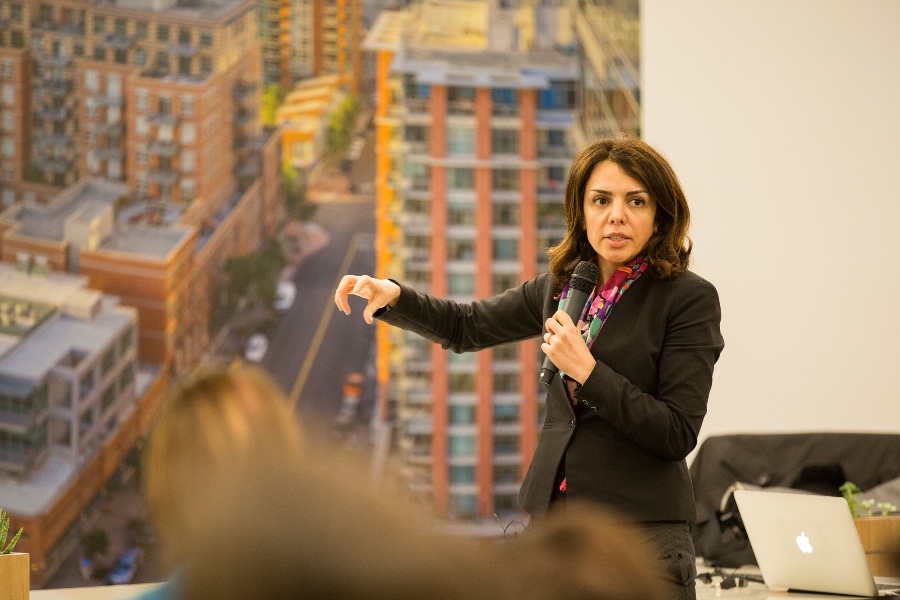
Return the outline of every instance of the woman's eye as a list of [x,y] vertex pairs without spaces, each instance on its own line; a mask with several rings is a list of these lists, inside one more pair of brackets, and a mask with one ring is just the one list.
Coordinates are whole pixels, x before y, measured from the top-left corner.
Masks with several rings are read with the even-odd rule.
[[594,203],[599,205],[603,205],[608,204],[609,200],[605,197],[597,197],[594,199]]
[[642,205],[646,204],[646,200],[642,198],[638,197],[632,199],[632,204],[637,207],[644,206]]

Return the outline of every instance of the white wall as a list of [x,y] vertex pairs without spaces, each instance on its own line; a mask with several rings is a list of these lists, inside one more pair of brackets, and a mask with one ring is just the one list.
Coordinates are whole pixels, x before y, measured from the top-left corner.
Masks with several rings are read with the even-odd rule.
[[642,0],[642,136],[669,157],[686,191],[693,215],[694,270],[717,285],[722,303],[725,350],[719,362],[702,435],[742,432],[849,431],[900,432],[900,53],[900,2],[893,0]]

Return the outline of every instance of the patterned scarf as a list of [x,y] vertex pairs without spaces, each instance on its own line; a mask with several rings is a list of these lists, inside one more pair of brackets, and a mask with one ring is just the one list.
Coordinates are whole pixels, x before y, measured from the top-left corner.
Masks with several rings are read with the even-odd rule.
[[[649,264],[643,255],[639,255],[626,265],[619,267],[603,286],[600,290],[595,287],[586,302],[580,318],[578,324],[586,344],[590,348],[614,308],[626,290],[646,271]],[[574,403],[574,387],[577,383],[560,371],[560,376],[569,393],[570,400]],[[567,282],[561,293],[558,310],[565,310],[565,305],[569,295],[569,283]],[[559,489],[564,494],[566,490],[566,479],[563,479]]]

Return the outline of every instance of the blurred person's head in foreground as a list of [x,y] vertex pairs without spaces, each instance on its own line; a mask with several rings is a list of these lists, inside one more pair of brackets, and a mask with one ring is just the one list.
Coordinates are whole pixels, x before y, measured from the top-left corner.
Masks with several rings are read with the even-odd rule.
[[272,455],[258,461],[258,468],[243,472],[236,470],[197,497],[198,513],[184,580],[185,599],[204,600],[307,598],[319,600],[354,598],[394,600],[498,598],[502,582],[486,562],[487,552],[471,543],[450,540],[427,531],[415,511],[400,500],[363,486],[364,477],[350,477],[348,468],[333,469]]
[[498,548],[506,567],[512,571],[515,589],[511,596],[527,600],[549,599],[570,600],[665,600],[667,596],[657,570],[658,560],[637,530],[627,524],[619,517],[595,505],[569,502],[564,510],[554,512],[531,531],[526,532],[509,545]]
[[251,468],[261,445],[271,448],[270,452],[299,455],[301,451],[301,434],[285,396],[265,372],[256,367],[244,366],[230,368],[208,365],[200,367],[172,386],[151,430],[145,455],[144,483],[151,519],[158,531],[168,559],[174,563],[182,561],[185,541],[193,530],[192,521],[198,495],[216,480],[235,469]]

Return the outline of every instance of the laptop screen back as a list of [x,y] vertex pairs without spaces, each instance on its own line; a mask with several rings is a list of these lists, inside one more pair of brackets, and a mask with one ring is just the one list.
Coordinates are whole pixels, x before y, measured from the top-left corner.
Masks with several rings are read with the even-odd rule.
[[843,498],[812,495],[743,490],[736,490],[735,498],[763,578],[770,589],[794,589],[839,594],[874,596],[878,595],[859,536],[846,502]]

